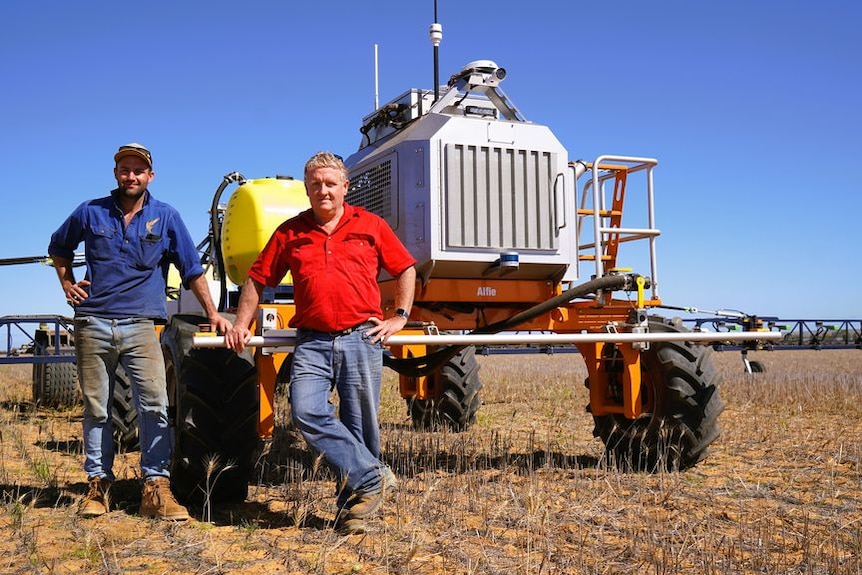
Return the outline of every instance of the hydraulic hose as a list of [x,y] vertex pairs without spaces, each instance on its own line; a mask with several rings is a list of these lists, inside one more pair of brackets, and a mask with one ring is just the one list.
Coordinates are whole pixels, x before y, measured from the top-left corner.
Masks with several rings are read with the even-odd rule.
[[213,199],[210,212],[210,227],[211,249],[214,256],[214,260],[219,280],[219,294],[218,311],[223,312],[227,304],[227,282],[224,262],[221,244],[221,223],[219,220],[219,203],[221,195],[228,185],[235,182],[242,184],[245,180],[244,176],[238,172],[234,171],[224,176],[222,181],[215,193]]
[[[469,334],[492,334],[513,329],[520,325],[554,309],[576,298],[585,296],[600,290],[629,289],[635,285],[634,275],[608,275],[577,285],[550,299],[501,321],[473,330]],[[427,375],[436,370],[468,346],[464,345],[451,345],[424,356],[409,358],[395,358],[384,354],[384,364],[399,373],[411,377],[419,377]]]

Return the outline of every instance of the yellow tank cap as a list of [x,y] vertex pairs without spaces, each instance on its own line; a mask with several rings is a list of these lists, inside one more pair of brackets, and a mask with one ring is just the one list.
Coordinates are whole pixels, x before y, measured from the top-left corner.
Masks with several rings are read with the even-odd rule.
[[[247,278],[248,271],[276,228],[286,220],[309,208],[309,204],[303,181],[290,178],[264,178],[246,181],[236,189],[229,199],[224,215],[221,239],[222,252],[228,277],[235,284],[242,285]],[[290,284],[292,280],[289,273],[281,284]]]

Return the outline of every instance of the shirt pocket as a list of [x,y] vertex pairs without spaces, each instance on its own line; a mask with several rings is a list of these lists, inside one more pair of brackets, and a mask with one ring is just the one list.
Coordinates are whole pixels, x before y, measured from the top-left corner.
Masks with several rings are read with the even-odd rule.
[[375,238],[369,234],[357,233],[349,233],[345,237],[340,246],[343,258],[343,264],[345,268],[353,273],[366,274],[376,277],[379,267],[379,261],[376,246]]
[[135,264],[136,269],[146,270],[155,268],[161,261],[164,251],[162,236],[154,233],[149,233],[140,238],[139,249]]
[[113,240],[115,230],[111,227],[104,225],[98,225],[91,228],[91,246],[87,246],[88,256],[100,261],[110,261],[116,258],[116,251]]
[[325,268],[324,255],[322,251],[322,246],[316,245],[312,239],[308,237],[299,237],[283,243],[283,255],[287,267],[290,272],[294,282],[301,281],[312,278],[322,272]]

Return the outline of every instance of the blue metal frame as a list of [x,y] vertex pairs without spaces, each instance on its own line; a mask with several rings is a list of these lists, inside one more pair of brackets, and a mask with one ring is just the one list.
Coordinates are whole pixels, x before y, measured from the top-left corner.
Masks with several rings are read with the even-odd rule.
[[[0,317],[0,330],[5,329],[5,336],[6,345],[5,354],[0,357],[0,364],[39,364],[76,362],[75,354],[68,354],[61,346],[61,336],[63,331],[73,335],[73,319],[68,317],[59,315],[11,315]],[[42,346],[36,339],[25,327],[31,324],[52,326],[54,337],[54,346]],[[12,347],[12,337],[13,333],[24,336],[29,340],[32,350],[28,353],[21,354],[17,349]]]

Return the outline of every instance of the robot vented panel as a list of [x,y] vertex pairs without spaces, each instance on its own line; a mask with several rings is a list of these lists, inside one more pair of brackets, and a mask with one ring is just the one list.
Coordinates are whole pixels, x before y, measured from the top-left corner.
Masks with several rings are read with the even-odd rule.
[[349,204],[362,207],[392,223],[393,216],[391,199],[392,195],[392,160],[386,160],[352,177],[345,199]]
[[550,152],[512,148],[455,144],[445,145],[443,228],[446,234],[446,248],[484,248],[530,250],[550,250],[559,247],[554,225],[553,170],[555,155]]

